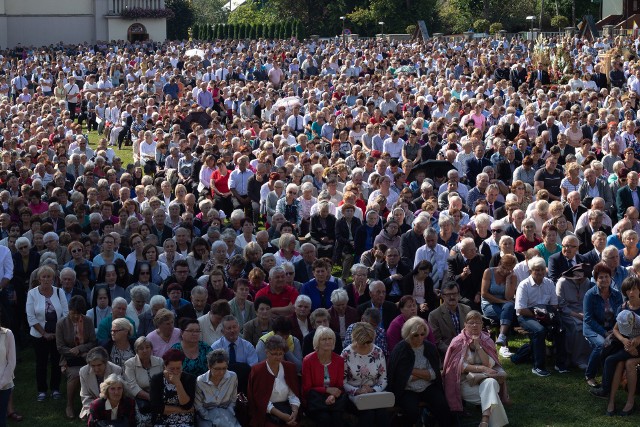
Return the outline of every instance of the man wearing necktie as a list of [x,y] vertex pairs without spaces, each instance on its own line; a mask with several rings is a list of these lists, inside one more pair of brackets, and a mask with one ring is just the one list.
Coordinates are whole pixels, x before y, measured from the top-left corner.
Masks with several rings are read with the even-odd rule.
[[627,209],[632,206],[640,210],[640,195],[638,185],[638,172],[632,171],[627,173],[627,185],[618,189],[616,196],[616,202],[618,219],[621,220],[624,216]]
[[229,370],[235,372],[238,377],[238,392],[246,393],[247,389],[249,375],[252,366],[258,364],[258,357],[255,349],[251,343],[240,337],[240,329],[238,321],[231,315],[227,315],[222,320],[222,332],[223,336],[214,342],[211,346],[211,350],[224,349],[229,355]]
[[548,277],[552,279],[554,282],[560,279],[565,272],[575,265],[588,262],[582,255],[578,254],[579,242],[578,238],[574,235],[564,237],[562,241],[562,248],[561,252],[555,254],[550,257],[548,263]]

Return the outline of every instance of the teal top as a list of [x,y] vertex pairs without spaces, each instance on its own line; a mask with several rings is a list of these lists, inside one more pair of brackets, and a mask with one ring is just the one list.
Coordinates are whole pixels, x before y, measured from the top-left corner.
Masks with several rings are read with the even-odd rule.
[[540,252],[540,256],[544,259],[546,264],[548,265],[548,261],[550,256],[561,251],[562,247],[560,244],[556,244],[556,250],[552,252],[549,252],[546,248],[543,242],[533,247],[536,249]]
[[[196,377],[203,374],[208,371],[208,367],[206,358],[208,353],[212,351],[211,347],[202,341],[199,341],[198,346],[198,356],[194,359],[190,359],[186,356],[183,362],[183,371]],[[183,351],[181,342],[173,344],[172,349],[177,349]]]

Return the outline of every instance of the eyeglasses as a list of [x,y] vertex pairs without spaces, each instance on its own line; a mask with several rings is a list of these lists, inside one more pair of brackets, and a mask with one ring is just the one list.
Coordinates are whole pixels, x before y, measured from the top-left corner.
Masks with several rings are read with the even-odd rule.
[[286,272],[285,274],[288,276],[293,276],[296,274],[293,272]]
[[226,371],[228,370],[228,367],[217,367],[215,368],[211,368],[211,370],[219,372]]
[[442,293],[441,295],[445,298],[455,298],[459,296],[459,293],[455,292],[457,293],[447,293],[449,294]]
[[426,336],[426,333],[424,332],[420,333],[415,333],[411,335],[415,338],[419,337],[423,337]]
[[199,329],[197,330],[186,330],[183,332],[194,333],[201,333],[201,330]]
[[500,234],[504,231],[500,229],[492,229],[491,232],[493,233]]
[[570,248],[578,248],[578,245],[563,245],[563,247]]
[[30,247],[28,246],[21,246],[16,248],[19,250],[27,249]]
[[72,248],[71,253],[78,253],[83,252],[83,249],[73,249]]
[[148,271],[140,271],[139,275],[150,275],[150,272]]
[[117,333],[125,330],[123,329],[118,329],[114,330],[111,330],[112,335],[113,333]]

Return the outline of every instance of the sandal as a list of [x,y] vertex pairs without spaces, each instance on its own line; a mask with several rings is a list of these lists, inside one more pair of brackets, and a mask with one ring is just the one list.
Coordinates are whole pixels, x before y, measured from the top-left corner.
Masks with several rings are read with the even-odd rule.
[[17,413],[18,412],[13,412],[9,414],[8,413],[8,418],[14,421],[19,422],[23,420],[23,416]]
[[480,423],[478,427],[489,427],[489,425],[487,421],[484,421],[480,422]]

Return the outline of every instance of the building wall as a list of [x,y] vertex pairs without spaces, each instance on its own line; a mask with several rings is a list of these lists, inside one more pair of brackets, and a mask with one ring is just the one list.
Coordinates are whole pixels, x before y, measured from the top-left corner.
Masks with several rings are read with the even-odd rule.
[[54,44],[61,41],[72,44],[85,42],[91,42],[95,41],[95,21],[92,15],[84,16],[9,16],[6,18],[6,34],[7,42],[4,46],[14,47],[19,44],[27,46],[31,45],[36,46],[40,46]]
[[114,40],[125,40],[127,37],[127,33],[130,26],[135,23],[139,23],[144,25],[149,35],[149,39],[155,41],[164,41],[166,38],[166,19],[152,19],[130,20],[126,20],[118,18],[107,19],[108,23],[108,31],[109,41]]
[[603,0],[602,9],[602,14],[603,18],[612,15],[623,15],[623,0]]
[[88,14],[93,14],[93,6],[94,0],[7,0],[5,7],[7,15],[65,15]]

